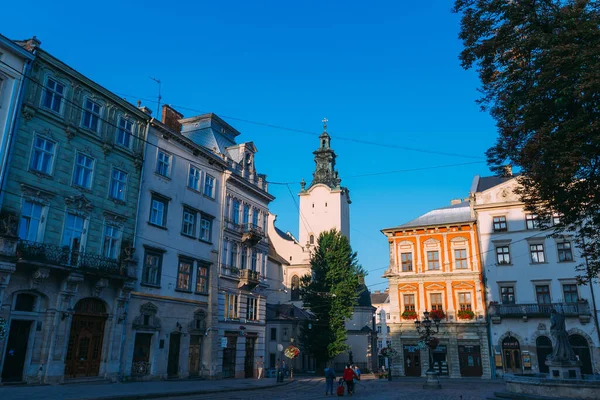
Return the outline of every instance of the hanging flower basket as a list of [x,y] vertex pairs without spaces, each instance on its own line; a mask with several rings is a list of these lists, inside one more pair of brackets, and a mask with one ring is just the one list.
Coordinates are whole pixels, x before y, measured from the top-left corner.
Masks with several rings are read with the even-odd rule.
[[439,344],[439,339],[432,337],[427,344],[428,347],[433,350],[437,348]]
[[393,357],[397,356],[397,351],[391,347],[384,347],[380,352],[381,356],[391,358],[395,358]]
[[292,359],[297,358],[300,352],[300,351],[296,346],[290,345],[285,349],[284,354],[287,358]]
[[408,320],[415,320],[417,319],[417,315],[416,311],[412,310],[406,310],[401,315],[403,319]]
[[444,311],[440,310],[432,310],[430,313],[430,318],[434,320],[436,319],[441,320],[446,318]]
[[457,315],[459,319],[466,320],[470,320],[474,319],[475,315],[473,311],[469,310],[460,310]]

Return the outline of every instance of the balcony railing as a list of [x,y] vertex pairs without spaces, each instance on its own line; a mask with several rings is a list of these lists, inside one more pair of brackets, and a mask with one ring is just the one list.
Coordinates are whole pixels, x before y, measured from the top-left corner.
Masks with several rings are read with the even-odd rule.
[[21,260],[61,266],[95,270],[117,274],[121,274],[121,269],[119,260],[105,257],[95,254],[72,250],[68,247],[64,247],[42,243],[32,242],[20,240],[17,249],[17,257]]
[[222,264],[221,267],[221,274],[227,276],[237,278],[241,277],[240,276],[240,272],[239,268],[232,266]]
[[239,286],[245,286],[254,287],[260,283],[260,273],[256,271],[248,269],[241,269],[240,272],[239,277],[240,275],[240,281]]
[[510,318],[549,317],[552,310],[556,311],[563,314],[568,317],[579,317],[585,319],[591,315],[588,302],[584,300],[576,303],[559,303],[539,304],[535,303],[531,304],[498,304],[490,303],[488,310],[493,322],[498,323],[501,318]]

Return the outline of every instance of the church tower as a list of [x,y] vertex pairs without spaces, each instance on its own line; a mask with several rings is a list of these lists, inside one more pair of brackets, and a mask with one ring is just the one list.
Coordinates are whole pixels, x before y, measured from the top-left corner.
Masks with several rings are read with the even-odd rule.
[[301,184],[299,226],[299,241],[302,246],[311,246],[315,245],[318,237],[321,232],[335,228],[350,239],[349,210],[350,201],[348,189],[341,186],[341,180],[335,167],[336,155],[331,148],[331,138],[327,132],[327,119],[323,119],[324,131],[319,137],[319,148],[313,152],[316,165],[312,181],[307,188],[304,179]]

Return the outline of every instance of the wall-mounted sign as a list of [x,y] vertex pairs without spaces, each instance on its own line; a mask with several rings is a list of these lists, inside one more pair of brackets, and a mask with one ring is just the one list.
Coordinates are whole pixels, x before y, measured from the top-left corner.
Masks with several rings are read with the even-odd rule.
[[221,348],[226,348],[227,346],[227,341],[228,341],[226,337],[222,337],[221,339],[220,337],[220,344]]

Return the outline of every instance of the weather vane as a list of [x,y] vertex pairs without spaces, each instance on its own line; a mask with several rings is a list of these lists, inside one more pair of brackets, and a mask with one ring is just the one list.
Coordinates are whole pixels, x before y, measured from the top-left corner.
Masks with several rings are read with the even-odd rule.
[[327,129],[327,124],[328,120],[327,118],[323,118],[322,122],[323,122],[324,130],[326,133]]

